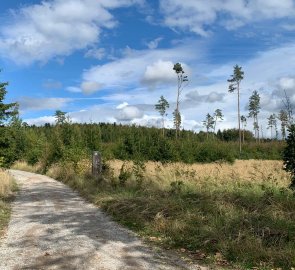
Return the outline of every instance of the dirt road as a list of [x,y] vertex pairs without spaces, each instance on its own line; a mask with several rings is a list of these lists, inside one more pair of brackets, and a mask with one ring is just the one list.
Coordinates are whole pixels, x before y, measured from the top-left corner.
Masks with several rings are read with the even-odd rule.
[[122,228],[111,220],[96,207],[86,202],[74,192],[63,184],[45,176],[25,172],[10,170],[20,186],[20,190],[13,204],[13,212],[6,237],[1,240],[0,253],[0,269],[10,270],[27,269],[69,269],[89,270],[93,269],[108,270],[145,270],[163,269],[167,270],[184,269],[208,269],[185,264],[180,260],[161,252],[157,252],[144,244],[132,233]]

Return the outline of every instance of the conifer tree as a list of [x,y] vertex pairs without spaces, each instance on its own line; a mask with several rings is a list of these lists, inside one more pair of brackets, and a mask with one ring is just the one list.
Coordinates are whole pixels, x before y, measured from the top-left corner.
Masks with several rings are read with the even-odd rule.
[[259,126],[258,119],[258,115],[260,111],[260,96],[256,90],[255,89],[249,99],[248,110],[249,108],[249,113],[248,117],[252,117],[253,119],[254,132],[256,139],[256,140],[260,141]]
[[169,104],[167,100],[162,96],[161,96],[158,102],[155,106],[155,108],[160,114],[162,118],[162,133],[164,137],[165,134],[165,116],[167,116],[166,111],[168,107],[169,109]]
[[291,124],[288,128],[288,136],[286,140],[287,145],[285,149],[283,154],[284,170],[291,173],[291,183],[289,187],[294,190],[295,190],[295,125],[293,124]]
[[245,140],[245,129],[247,124],[247,120],[245,116],[243,114],[241,117],[242,129],[243,127],[242,141],[244,144]]
[[185,73],[180,63],[176,63],[173,68],[177,75],[177,91],[176,108],[173,114],[174,118],[174,122],[176,133],[176,139],[179,135],[180,128],[181,124],[181,122],[180,107],[179,109],[180,103],[180,98],[184,85],[185,82],[188,82],[188,77],[185,75],[183,74]]
[[244,77],[244,72],[242,71],[242,67],[239,67],[237,64],[234,68],[233,74],[232,74],[230,79],[228,79],[229,85],[228,91],[231,93],[237,91],[238,101],[238,120],[239,138],[239,148],[240,154],[242,150],[241,141],[242,137],[241,134],[240,115],[240,84]]
[[212,117],[209,113],[206,115],[206,119],[203,122],[203,124],[206,129],[207,138],[208,140],[209,134],[210,129],[212,129],[214,128],[214,125],[215,121],[213,115]]
[[284,110],[280,110],[278,117],[279,121],[280,119],[281,125],[281,134],[283,139],[286,139],[286,130],[288,123],[288,115],[286,111]]

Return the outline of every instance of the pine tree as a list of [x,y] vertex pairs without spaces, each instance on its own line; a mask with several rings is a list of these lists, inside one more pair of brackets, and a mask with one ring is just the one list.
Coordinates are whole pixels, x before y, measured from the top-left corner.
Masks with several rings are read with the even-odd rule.
[[180,106],[180,96],[182,92],[184,85],[185,82],[188,82],[188,77],[185,75],[183,74],[185,73],[180,63],[176,63],[173,68],[177,75],[177,91],[176,108],[173,114],[174,116],[174,122],[176,133],[176,139],[179,135],[180,128],[181,122],[181,118],[179,104]]
[[206,115],[206,119],[203,122],[203,124],[206,129],[207,138],[208,140],[209,134],[210,129],[212,129],[214,128],[214,125],[215,121],[213,115],[212,117],[209,113]]
[[155,106],[155,108],[160,114],[162,118],[162,133],[164,138],[165,132],[165,116],[167,116],[166,111],[168,107],[169,109],[169,104],[167,100],[162,96],[161,96],[158,102]]
[[268,121],[268,128],[270,128],[271,132],[271,139],[273,139],[273,129],[275,128],[276,131],[277,124],[276,120],[276,116],[275,114],[271,114],[267,119]]
[[255,89],[249,99],[248,110],[249,108],[249,113],[248,117],[252,117],[253,119],[254,133],[257,140],[260,141],[259,126],[258,119],[258,115],[260,111],[260,96],[256,90]]
[[214,128],[214,133],[215,133],[217,121],[219,120],[222,121],[223,119],[223,114],[221,109],[216,109],[213,116],[214,118],[214,126],[213,130]]
[[288,123],[288,113],[284,110],[280,110],[278,117],[279,121],[280,119],[281,125],[281,134],[283,139],[286,139],[286,130]]
[[242,141],[244,144],[245,140],[245,129],[247,124],[247,120],[245,116],[243,114],[241,117],[241,121],[243,129],[243,134]]
[[238,101],[238,120],[239,138],[239,148],[240,154],[242,150],[241,141],[241,134],[240,115],[240,84],[244,77],[244,72],[242,71],[242,67],[239,67],[237,64],[234,68],[233,74],[232,74],[230,79],[228,79],[229,85],[228,91],[231,93],[237,91]]

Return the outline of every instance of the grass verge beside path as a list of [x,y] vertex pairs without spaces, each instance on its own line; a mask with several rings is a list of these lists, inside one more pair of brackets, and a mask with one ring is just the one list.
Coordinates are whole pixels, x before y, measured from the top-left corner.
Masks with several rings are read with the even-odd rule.
[[12,200],[12,195],[14,190],[15,192],[16,188],[16,185],[11,176],[5,171],[1,169],[0,170],[0,237],[2,236],[3,232],[7,225],[9,221],[11,210],[10,204]]
[[[48,172],[49,176],[62,181],[79,191],[82,195],[98,205],[122,224],[137,232],[141,236],[163,247],[177,250],[204,264],[208,263],[224,267],[228,269],[286,269],[291,270],[295,265],[295,198],[293,192],[287,188],[290,180],[287,174],[281,169],[282,163],[278,161],[240,161],[233,165],[223,164],[202,165],[189,168],[179,164],[170,164],[164,165],[157,163],[140,164],[122,163],[118,167],[118,161],[112,161],[106,171],[106,180],[99,182],[93,180],[81,164],[76,164],[76,172],[71,164],[61,164],[51,167]],[[244,168],[240,173],[238,167]]]

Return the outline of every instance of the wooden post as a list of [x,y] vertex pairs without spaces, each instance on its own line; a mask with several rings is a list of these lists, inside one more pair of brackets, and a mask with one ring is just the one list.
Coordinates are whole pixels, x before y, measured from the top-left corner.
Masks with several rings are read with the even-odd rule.
[[99,180],[101,175],[102,169],[102,161],[101,154],[97,151],[93,151],[92,160],[92,176],[97,180]]

